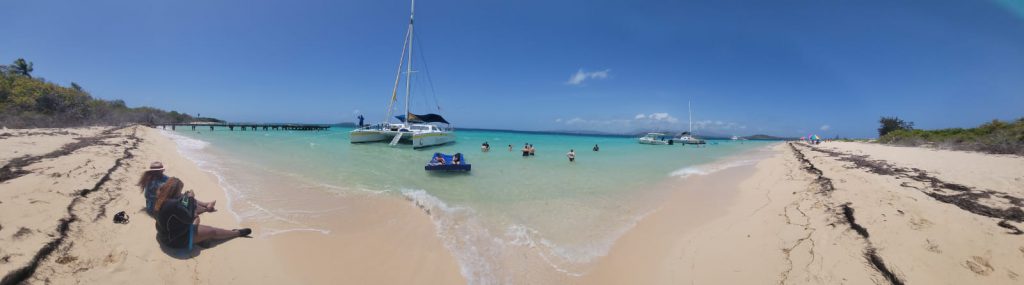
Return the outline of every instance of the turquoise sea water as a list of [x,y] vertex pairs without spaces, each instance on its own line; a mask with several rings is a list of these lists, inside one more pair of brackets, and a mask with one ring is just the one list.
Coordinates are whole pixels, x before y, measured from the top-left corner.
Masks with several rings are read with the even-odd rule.
[[[667,193],[664,181],[750,163],[734,156],[764,146],[769,142],[710,141],[706,147],[641,145],[635,138],[541,134],[493,131],[457,131],[457,143],[423,150],[413,150],[408,146],[390,147],[386,143],[352,144],[348,142],[348,128],[336,128],[323,132],[261,131],[165,131],[188,157],[200,163],[200,167],[217,174],[228,193],[231,210],[243,221],[262,224],[267,230],[265,236],[297,230],[318,231],[329,235],[333,229],[315,223],[318,217],[342,214],[338,206],[324,202],[326,196],[356,198],[363,195],[391,195],[407,199],[430,211],[440,236],[459,261],[465,276],[475,283],[492,283],[531,270],[537,265],[517,264],[515,256],[527,253],[563,274],[582,274],[588,264],[606,253],[614,241],[640,218],[655,209],[658,198]],[[428,173],[422,168],[434,152],[463,153],[474,169],[469,173]],[[537,148],[536,156],[522,157],[520,150],[526,142]],[[576,162],[571,164],[565,156],[570,149],[576,150]],[[491,144],[490,152],[481,152],[480,145],[485,141]],[[597,143],[601,151],[590,150]]]

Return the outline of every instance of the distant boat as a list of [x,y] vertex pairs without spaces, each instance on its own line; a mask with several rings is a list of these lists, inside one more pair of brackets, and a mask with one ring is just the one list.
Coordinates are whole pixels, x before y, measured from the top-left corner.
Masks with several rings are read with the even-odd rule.
[[[401,59],[396,74],[393,92],[389,101],[385,118],[382,123],[362,127],[350,132],[350,143],[356,143],[390,141],[390,145],[394,146],[400,143],[410,144],[415,148],[427,147],[455,142],[454,130],[442,116],[435,114],[429,114],[417,115],[410,112],[409,108],[411,89],[412,60],[413,36],[414,27],[413,22],[415,6],[416,1],[412,0],[410,19],[403,47]],[[397,100],[397,92],[401,79],[403,65],[406,69],[405,74],[405,110],[404,115],[393,116],[400,123],[391,123],[393,108]],[[446,125],[443,127],[439,126],[440,122]]]
[[689,124],[688,131],[680,134],[680,137],[671,140],[676,143],[683,144],[705,144],[705,141],[696,137],[692,135],[692,110],[688,101]]
[[663,145],[669,145],[673,144],[672,138],[662,133],[649,133],[644,136],[639,138],[638,141],[640,144]]

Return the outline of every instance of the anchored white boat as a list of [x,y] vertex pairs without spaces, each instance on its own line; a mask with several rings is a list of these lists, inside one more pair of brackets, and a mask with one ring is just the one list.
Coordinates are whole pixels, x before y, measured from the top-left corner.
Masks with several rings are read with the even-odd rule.
[[673,144],[671,137],[663,133],[649,133],[644,136],[639,138],[638,141],[640,144],[663,145],[669,145]]
[[[375,125],[365,126],[350,132],[350,143],[357,143],[389,141],[392,146],[399,144],[410,144],[415,148],[434,146],[455,142],[454,128],[441,116],[436,114],[426,114],[420,115],[412,114],[409,109],[411,90],[412,61],[413,57],[412,49],[413,45],[415,0],[412,0],[410,19],[398,68],[396,72],[394,88],[387,109],[385,118],[383,122]],[[397,100],[397,93],[402,77],[403,65],[405,69],[405,111],[403,115],[394,116],[400,123],[391,123],[393,109]],[[444,127],[437,125],[443,123]]]
[[671,140],[674,142],[681,144],[705,144],[705,141],[696,137],[692,135],[692,110],[688,101],[689,123],[688,131],[681,133],[680,137]]

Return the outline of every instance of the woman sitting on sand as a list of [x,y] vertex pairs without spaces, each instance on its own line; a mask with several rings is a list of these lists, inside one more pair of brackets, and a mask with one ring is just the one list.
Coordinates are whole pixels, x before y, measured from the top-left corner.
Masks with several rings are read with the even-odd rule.
[[199,215],[205,212],[200,208],[191,191],[183,193],[184,184],[178,179],[171,177],[159,188],[154,209],[156,213],[156,223],[159,241],[169,247],[179,249],[191,249],[191,245],[210,240],[220,240],[247,236],[251,233],[251,229],[247,228],[231,230],[217,228],[200,224]]
[[[146,199],[146,212],[151,215],[155,214],[154,207],[157,196],[157,190],[168,180],[168,176],[164,175],[164,167],[161,162],[153,162],[147,171],[143,173],[138,182],[137,185],[143,189],[145,199]],[[202,208],[201,212],[212,212],[216,211],[215,207],[216,201],[206,202],[197,201],[198,206]]]

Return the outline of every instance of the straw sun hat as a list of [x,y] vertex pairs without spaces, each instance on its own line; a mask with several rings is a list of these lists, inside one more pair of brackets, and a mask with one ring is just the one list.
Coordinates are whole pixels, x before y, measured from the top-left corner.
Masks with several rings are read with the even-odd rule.
[[164,167],[161,162],[153,162],[147,171],[163,171],[164,169]]

